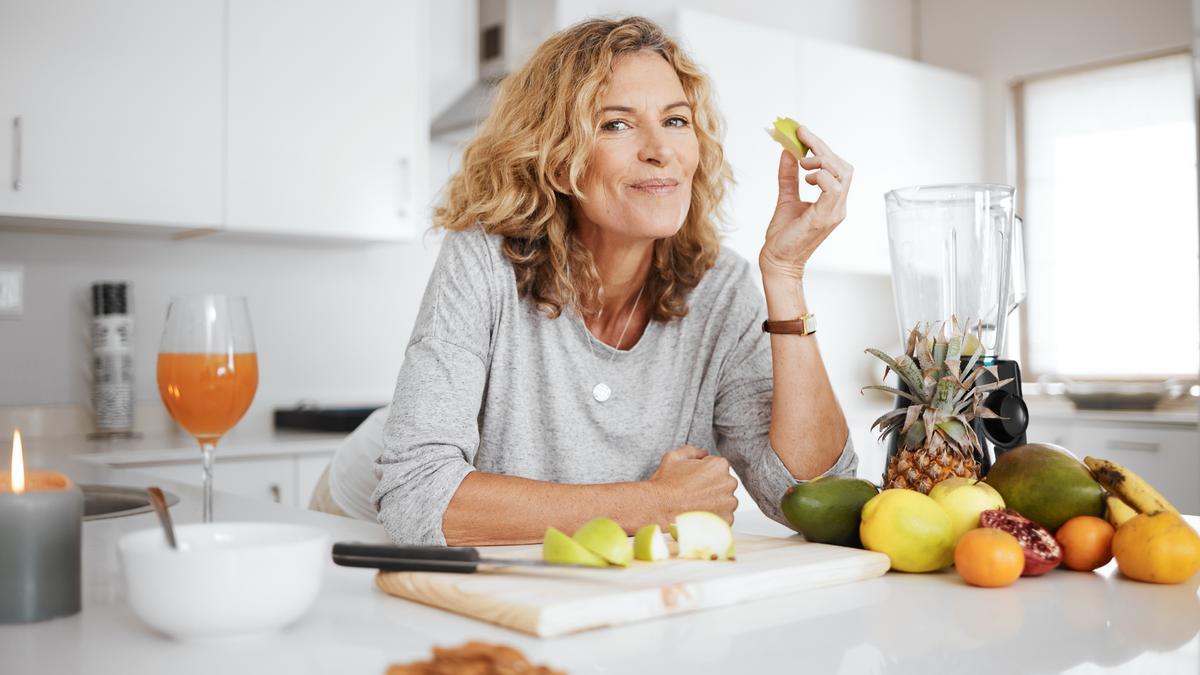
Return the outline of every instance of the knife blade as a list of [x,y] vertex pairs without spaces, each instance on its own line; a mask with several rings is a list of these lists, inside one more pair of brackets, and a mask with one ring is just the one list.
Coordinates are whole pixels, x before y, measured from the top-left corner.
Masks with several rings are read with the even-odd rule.
[[334,563],[341,566],[370,568],[386,571],[402,571],[472,573],[479,572],[481,566],[495,567],[572,568],[605,569],[587,565],[551,563],[542,560],[489,558],[481,556],[477,548],[469,547],[405,546],[351,542],[336,542],[332,548],[332,558]]

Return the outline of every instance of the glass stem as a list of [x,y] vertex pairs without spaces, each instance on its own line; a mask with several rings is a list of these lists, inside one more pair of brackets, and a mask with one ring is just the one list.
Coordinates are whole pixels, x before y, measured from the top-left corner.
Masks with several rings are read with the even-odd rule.
[[213,463],[213,453],[215,449],[216,443],[211,441],[201,441],[203,476],[203,518],[202,522],[207,523],[213,522],[213,492],[212,485]]

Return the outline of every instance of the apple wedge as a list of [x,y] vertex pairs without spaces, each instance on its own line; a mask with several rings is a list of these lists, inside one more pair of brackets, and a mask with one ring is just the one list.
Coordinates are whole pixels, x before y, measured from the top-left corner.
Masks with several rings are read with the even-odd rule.
[[655,562],[668,559],[670,555],[669,550],[660,527],[656,524],[650,524],[641,528],[636,532],[634,540],[634,557],[638,560]]
[[675,517],[674,526],[677,534],[676,538],[679,544],[678,558],[709,560],[731,560],[735,558],[734,540],[732,530],[727,522],[711,512],[699,511],[680,513]]
[[607,567],[608,563],[602,558],[589,550],[561,531],[553,527],[548,527],[543,542],[543,560],[550,563],[559,564],[587,565],[598,567]]
[[626,567],[633,558],[633,546],[622,527],[612,519],[605,517],[599,517],[591,520],[580,527],[573,535],[574,541],[593,553],[612,564]]
[[765,130],[770,137],[781,144],[784,148],[798,160],[805,156],[808,152],[808,148],[798,139],[797,132],[800,126],[798,122],[790,118],[777,117],[772,127]]

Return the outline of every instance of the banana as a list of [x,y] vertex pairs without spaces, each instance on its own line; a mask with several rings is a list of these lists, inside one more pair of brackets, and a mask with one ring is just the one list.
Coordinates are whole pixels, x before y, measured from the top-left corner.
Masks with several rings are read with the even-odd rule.
[[1117,496],[1130,507],[1139,513],[1153,513],[1159,511],[1167,511],[1178,514],[1179,512],[1173,505],[1147,482],[1130,470],[1112,461],[1085,457],[1084,462],[1096,480],[1110,492]]
[[1119,528],[1123,523],[1137,515],[1136,511],[1118,497],[1109,494],[1106,498],[1106,518],[1111,525],[1115,528]]

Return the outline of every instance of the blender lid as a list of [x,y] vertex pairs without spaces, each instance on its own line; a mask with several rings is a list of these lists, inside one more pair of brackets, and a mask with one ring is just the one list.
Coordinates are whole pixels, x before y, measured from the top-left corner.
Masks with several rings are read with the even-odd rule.
[[891,190],[884,195],[886,202],[908,202],[931,203],[960,201],[981,192],[993,192],[1000,193],[1005,197],[1011,197],[1015,192],[1015,188],[1009,185],[994,183],[949,183],[945,184],[907,186]]

